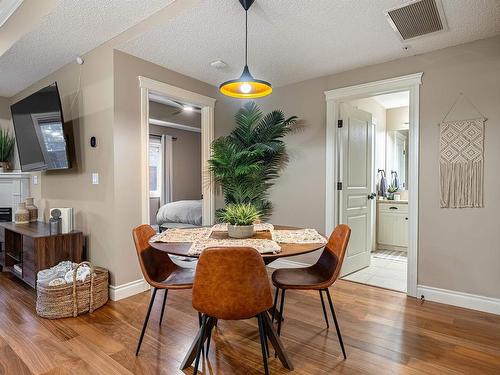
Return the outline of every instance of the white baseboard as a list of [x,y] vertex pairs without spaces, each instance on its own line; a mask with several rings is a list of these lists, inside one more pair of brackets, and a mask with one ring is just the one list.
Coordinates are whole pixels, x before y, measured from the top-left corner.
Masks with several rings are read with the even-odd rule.
[[144,279],[137,280],[120,285],[115,286],[111,285],[109,287],[109,295],[111,300],[116,301],[141,293],[150,289],[150,285],[146,283]]
[[280,258],[274,261],[268,265],[270,268],[299,268],[308,267],[311,265],[309,264]]
[[418,285],[417,290],[417,297],[419,298],[423,295],[426,300],[432,301],[455,306],[491,313],[500,315],[500,299],[488,297],[455,291],[431,287],[428,286]]

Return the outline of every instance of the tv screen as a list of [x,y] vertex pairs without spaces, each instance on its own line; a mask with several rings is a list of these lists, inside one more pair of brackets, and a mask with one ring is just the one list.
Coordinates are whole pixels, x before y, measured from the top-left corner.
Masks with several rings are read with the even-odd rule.
[[11,110],[20,162],[22,171],[65,169],[70,168],[67,140],[65,134],[63,117],[57,84],[55,82],[11,106]]

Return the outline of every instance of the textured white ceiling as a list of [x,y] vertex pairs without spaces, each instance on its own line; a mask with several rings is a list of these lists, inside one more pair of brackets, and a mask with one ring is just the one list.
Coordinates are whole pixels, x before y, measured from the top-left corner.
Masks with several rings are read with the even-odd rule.
[[[448,31],[411,41],[409,51],[403,51],[401,43],[389,25],[383,11],[392,7],[404,4],[405,0],[256,0],[249,13],[249,63],[253,74],[258,78],[270,81],[275,87],[298,81],[446,47],[495,35],[500,32],[500,0],[442,0],[449,27]],[[0,96],[12,96],[82,54],[92,50],[175,0],[59,0],[55,9],[0,57]],[[243,66],[244,48],[244,13],[238,0],[201,0],[176,17],[118,47],[124,51],[217,86],[222,81],[239,77]],[[210,66],[210,62],[221,58],[229,66],[218,71]]]
[[84,53],[89,51],[112,38],[172,2],[174,0],[60,0],[53,11],[43,18],[39,24],[34,27],[32,31],[25,35],[4,54],[0,58],[0,96],[10,97]]
[[380,105],[386,109],[397,108],[407,106],[409,106],[409,91],[404,91],[400,92],[388,94],[374,96],[373,99],[377,101]]
[[[249,66],[255,77],[269,81],[275,86],[279,86],[337,72],[455,45],[496,35],[500,32],[498,0],[442,0],[449,27],[448,31],[411,41],[409,51],[403,51],[401,42],[389,25],[383,11],[405,3],[401,0],[363,0],[347,1],[319,0],[256,0],[249,12]],[[204,0],[163,25],[153,29],[119,48],[123,51],[215,85],[223,81],[239,77],[243,66],[244,50],[244,11],[237,0]],[[225,61],[229,66],[218,71],[210,66],[210,62],[219,59]]]

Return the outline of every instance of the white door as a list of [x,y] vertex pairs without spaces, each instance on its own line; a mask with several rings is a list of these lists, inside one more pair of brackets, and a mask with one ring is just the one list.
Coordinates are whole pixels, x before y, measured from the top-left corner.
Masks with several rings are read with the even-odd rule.
[[367,112],[342,104],[340,113],[343,127],[339,129],[340,170],[339,181],[343,184],[339,190],[339,222],[349,225],[351,229],[351,236],[341,272],[341,276],[349,274],[370,265],[372,242],[373,205],[374,199],[372,193],[374,189],[373,142],[373,134],[372,115]]

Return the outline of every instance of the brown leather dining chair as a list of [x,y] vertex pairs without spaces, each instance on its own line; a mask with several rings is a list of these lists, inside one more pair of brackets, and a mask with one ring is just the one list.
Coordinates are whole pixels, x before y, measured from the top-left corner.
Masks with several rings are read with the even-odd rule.
[[228,320],[242,320],[256,317],[258,321],[259,331],[265,374],[268,374],[267,356],[268,354],[266,337],[272,327],[267,312],[273,305],[271,287],[262,257],[255,249],[247,247],[226,248],[208,248],[203,251],[199,259],[194,280],[192,302],[194,308],[203,314],[202,323],[200,330],[194,371],[195,375],[198,369],[202,348],[205,340],[210,340],[210,333],[217,319]]
[[165,307],[169,289],[191,289],[193,285],[194,269],[180,267],[173,262],[167,253],[155,249],[150,246],[149,241],[152,236],[156,234],[155,230],[149,225],[142,225],[133,229],[133,237],[140,265],[144,278],[149,285],[154,288],[137,347],[136,352],[136,357],[139,353],[157,292],[160,289],[165,290],[159,323],[161,326],[165,310]]
[[351,230],[348,225],[342,224],[336,227],[330,237],[319,259],[314,265],[303,268],[284,268],[275,270],[272,275],[272,281],[276,289],[273,311],[273,321],[276,314],[279,291],[281,290],[280,310],[278,316],[278,336],[281,332],[281,326],[283,318],[285,299],[285,292],[287,289],[300,290],[318,290],[320,295],[325,320],[328,328],[329,327],[328,318],[322,293],[326,294],[344,358],[346,358],[346,354],[339,326],[335,312],[331,296],[328,288],[335,282],[339,274],[344,259],[350,236]]

